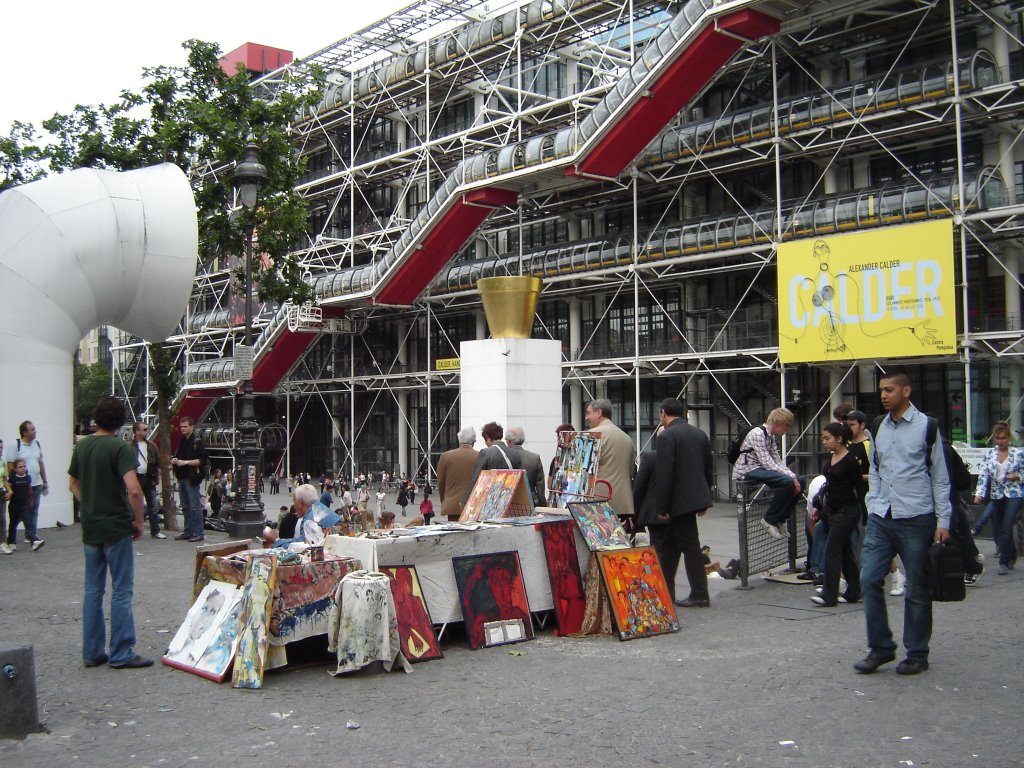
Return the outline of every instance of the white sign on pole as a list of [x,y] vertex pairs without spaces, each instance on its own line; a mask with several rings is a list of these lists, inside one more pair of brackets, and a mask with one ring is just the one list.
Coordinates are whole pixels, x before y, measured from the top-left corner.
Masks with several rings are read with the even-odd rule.
[[254,358],[254,351],[253,347],[242,345],[236,345],[234,349],[233,361],[234,365],[234,373],[237,378],[241,380],[251,379],[253,370]]

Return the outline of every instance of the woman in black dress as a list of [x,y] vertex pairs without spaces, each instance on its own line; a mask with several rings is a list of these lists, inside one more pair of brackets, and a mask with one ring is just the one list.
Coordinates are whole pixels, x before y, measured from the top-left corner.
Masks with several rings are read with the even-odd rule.
[[[835,422],[825,426],[822,433],[822,445],[831,455],[821,471],[826,479],[825,486],[815,499],[814,510],[824,521],[827,527],[824,584],[820,595],[812,596],[811,601],[819,605],[833,608],[839,602],[855,603],[860,601],[859,570],[851,542],[851,537],[861,518],[860,489],[862,485],[862,470],[855,456],[847,448],[852,435],[847,425]],[[838,596],[841,571],[849,584],[844,595]]]

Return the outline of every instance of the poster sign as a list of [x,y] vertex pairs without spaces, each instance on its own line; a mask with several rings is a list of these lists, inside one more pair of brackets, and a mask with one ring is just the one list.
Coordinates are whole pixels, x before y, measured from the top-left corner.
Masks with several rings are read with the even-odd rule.
[[784,363],[848,360],[869,358],[947,355],[956,353],[956,303],[952,220],[947,219],[820,238],[798,240],[781,244],[778,253],[779,340],[780,359]]

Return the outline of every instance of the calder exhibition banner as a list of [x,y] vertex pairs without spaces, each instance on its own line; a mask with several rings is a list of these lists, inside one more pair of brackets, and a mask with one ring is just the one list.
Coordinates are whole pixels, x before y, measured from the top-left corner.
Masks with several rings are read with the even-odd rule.
[[827,237],[799,240],[780,244],[778,254],[779,338],[780,361],[790,363],[955,354],[956,350],[956,307],[952,220],[946,219]]

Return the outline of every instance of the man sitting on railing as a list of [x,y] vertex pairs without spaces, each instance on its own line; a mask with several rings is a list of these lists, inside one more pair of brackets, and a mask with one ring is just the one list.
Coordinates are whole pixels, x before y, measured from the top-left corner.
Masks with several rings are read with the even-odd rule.
[[740,455],[734,466],[732,478],[737,482],[748,480],[760,482],[776,491],[761,522],[766,531],[775,539],[787,539],[789,534],[787,522],[794,510],[796,502],[806,485],[806,478],[797,475],[784,464],[774,438],[786,434],[794,421],[794,414],[786,408],[776,408],[769,413],[764,425],[750,430],[743,442]]

